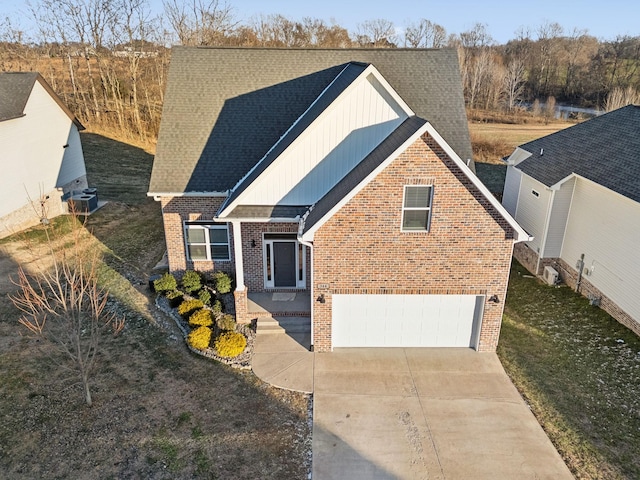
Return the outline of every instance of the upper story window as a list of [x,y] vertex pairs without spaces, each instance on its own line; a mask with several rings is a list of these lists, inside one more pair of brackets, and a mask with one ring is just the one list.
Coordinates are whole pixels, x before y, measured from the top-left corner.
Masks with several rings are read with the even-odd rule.
[[402,231],[429,231],[431,215],[431,207],[433,192],[433,185],[412,185],[404,187],[403,211],[402,220]]
[[225,224],[210,224],[195,222],[185,222],[185,235],[188,260],[211,260],[226,261],[230,260],[228,226]]

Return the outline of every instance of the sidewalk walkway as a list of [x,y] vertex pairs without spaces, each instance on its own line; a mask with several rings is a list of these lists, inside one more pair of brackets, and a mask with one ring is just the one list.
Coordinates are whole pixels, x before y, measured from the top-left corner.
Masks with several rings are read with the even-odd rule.
[[271,334],[258,332],[256,336],[252,361],[252,367],[254,374],[264,381],[279,388],[307,393],[313,393],[314,353],[309,351],[310,333],[288,333]]

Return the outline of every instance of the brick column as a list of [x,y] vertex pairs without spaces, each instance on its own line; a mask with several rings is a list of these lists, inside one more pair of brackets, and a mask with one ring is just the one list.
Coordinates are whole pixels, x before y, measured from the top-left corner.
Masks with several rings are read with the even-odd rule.
[[247,301],[247,295],[248,291],[246,287],[242,290],[235,290],[234,293],[235,304],[236,318],[236,322],[242,324],[249,323],[250,319],[248,314]]

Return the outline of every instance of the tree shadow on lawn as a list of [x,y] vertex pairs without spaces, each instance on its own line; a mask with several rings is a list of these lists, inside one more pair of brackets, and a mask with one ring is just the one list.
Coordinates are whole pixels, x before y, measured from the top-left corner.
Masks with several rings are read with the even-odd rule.
[[98,196],[100,200],[108,200],[122,202],[131,205],[136,205],[147,201],[147,194],[153,163],[153,155],[138,147],[94,133],[82,133],[81,136],[89,185],[98,189]]
[[93,133],[82,133],[82,139],[88,178],[90,185],[98,189],[99,200],[108,200],[109,203],[87,217],[86,226],[90,231],[106,248],[106,261],[116,269],[123,270],[126,277],[133,282],[144,283],[148,278],[148,272],[161,259],[165,249],[160,204],[147,196],[153,160],[153,156],[141,148]]

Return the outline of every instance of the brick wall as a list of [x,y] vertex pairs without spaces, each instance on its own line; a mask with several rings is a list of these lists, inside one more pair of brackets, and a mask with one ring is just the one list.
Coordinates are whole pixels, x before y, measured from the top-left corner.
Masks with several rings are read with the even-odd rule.
[[[589,282],[588,277],[582,275],[579,293],[590,299],[598,299],[600,308],[602,309],[622,324],[633,331],[640,336],[640,324],[608,297],[602,293],[599,289]],[[552,265],[559,273],[563,282],[571,288],[575,290],[578,274],[576,270],[561,259],[553,259]]]
[[[264,291],[264,263],[262,242],[264,233],[286,233],[297,234],[298,228],[298,223],[242,223],[242,238],[243,258],[245,274],[245,283],[250,291]],[[307,268],[306,270],[307,278],[306,285],[310,286],[310,270],[309,253],[307,250]],[[252,247],[252,241],[254,241],[256,246]]]
[[514,256],[527,270],[535,275],[540,275],[544,267],[541,265],[537,272],[538,262],[538,254],[528,246],[528,242],[521,242],[514,245]]
[[169,267],[170,271],[179,273],[188,270],[196,270],[206,273],[221,270],[234,275],[236,270],[233,261],[233,229],[229,224],[230,261],[202,261],[188,261],[186,255],[186,249],[183,226],[185,221],[207,221],[211,222],[218,209],[225,199],[221,197],[162,197],[161,202]]
[[[495,351],[498,342],[513,245],[513,230],[507,223],[429,136],[418,140],[343,207],[316,232],[314,240],[314,295],[325,294],[325,303],[314,302],[314,347],[317,352],[331,349],[331,293],[399,293],[409,294],[434,293],[498,295],[500,304],[486,302],[479,344],[479,351]],[[431,232],[400,232],[404,185],[434,184]]]

